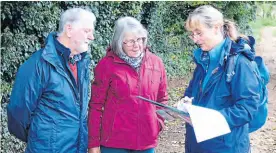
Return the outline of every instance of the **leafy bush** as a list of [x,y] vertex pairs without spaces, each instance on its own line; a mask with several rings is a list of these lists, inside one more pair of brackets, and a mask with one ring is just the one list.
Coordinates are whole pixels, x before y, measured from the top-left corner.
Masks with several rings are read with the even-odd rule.
[[140,19],[140,14],[143,3],[137,2],[25,2],[21,2],[1,2],[1,80],[2,78],[1,87],[1,107],[3,108],[1,111],[1,127],[4,127],[1,130],[1,152],[23,152],[25,145],[17,139],[9,134],[7,126],[6,106],[9,100],[9,94],[18,68],[31,54],[40,48],[43,47],[45,39],[50,32],[58,30],[57,29],[61,12],[69,8],[76,7],[80,7],[90,9],[94,12],[97,19],[96,29],[95,34],[96,40],[93,42],[91,56],[95,64],[105,53],[105,50],[109,43],[112,35],[114,21],[118,19],[119,17],[129,15]]
[[[184,75],[189,72],[192,68],[191,66],[192,58],[191,58],[193,49],[196,47],[193,42],[189,39],[186,31],[184,28],[184,23],[187,18],[189,13],[196,8],[201,5],[212,5],[222,11],[225,17],[234,21],[236,21],[240,32],[246,34],[252,34],[251,29],[248,25],[248,21],[254,20],[255,16],[254,9],[256,8],[253,2],[214,2],[192,1],[185,1],[173,2],[162,2],[154,3],[154,7],[151,11],[151,18],[148,22],[148,29],[150,34],[149,36],[150,44],[153,50],[154,51],[163,58],[165,64],[168,72],[168,76],[172,77]],[[176,56],[176,59],[171,58]]]
[[105,54],[105,50],[110,43],[111,39],[115,20],[123,16],[132,16],[140,20],[149,31],[149,43],[153,52],[159,55],[163,60],[170,78],[182,76],[188,74],[193,68],[191,52],[195,47],[193,43],[188,39],[187,34],[184,28],[184,23],[189,12],[200,5],[210,4],[215,6],[224,12],[225,16],[236,21],[243,32],[250,33],[250,29],[247,23],[255,17],[253,12],[255,7],[254,2],[205,2],[201,1],[177,2],[152,2],[106,2],[102,1],[98,2],[91,2],[87,1],[83,2],[77,1],[51,2],[44,1],[42,2],[7,2],[1,2],[1,96],[1,152],[9,153],[12,152],[23,152],[25,145],[17,139],[12,136],[8,133],[7,126],[6,106],[9,101],[9,96],[11,89],[18,67],[35,51],[44,46],[45,39],[50,32],[57,30],[60,15],[64,10],[74,7],[80,7],[90,9],[95,15],[97,19],[95,30],[95,40],[92,44],[91,49],[91,57],[94,62],[93,68],[100,58]]

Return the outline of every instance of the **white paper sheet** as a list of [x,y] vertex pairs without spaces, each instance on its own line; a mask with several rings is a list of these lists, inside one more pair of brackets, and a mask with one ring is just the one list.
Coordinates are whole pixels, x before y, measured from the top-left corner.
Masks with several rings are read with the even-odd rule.
[[[219,112],[218,111],[185,103],[182,101],[180,101],[176,104],[177,108],[162,104],[140,96],[136,97],[145,101],[163,108],[164,110],[157,111],[157,113],[165,118],[169,119],[180,118],[186,122],[190,123],[191,121],[195,132],[197,142],[200,142],[226,134],[231,132],[228,124],[226,120],[223,115]],[[192,100],[192,98],[189,99]]]
[[190,115],[190,116],[195,133],[196,137],[198,143],[212,138],[226,134],[231,132],[231,131],[227,122],[223,115],[219,112],[218,111],[202,107],[192,105],[188,104],[184,104],[185,107]]

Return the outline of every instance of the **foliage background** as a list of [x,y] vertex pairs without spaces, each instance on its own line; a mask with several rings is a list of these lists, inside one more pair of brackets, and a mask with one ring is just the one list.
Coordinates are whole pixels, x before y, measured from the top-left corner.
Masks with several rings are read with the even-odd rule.
[[[266,26],[272,26],[276,27],[276,1],[272,2],[263,1],[261,2],[257,2],[256,16],[256,20],[250,22],[249,24],[252,29],[253,35],[254,35],[256,40],[259,41],[260,41],[260,39],[261,29]],[[276,32],[272,32],[274,33],[272,34],[276,36]]]
[[74,7],[80,7],[90,9],[95,15],[97,19],[95,30],[95,40],[92,44],[91,49],[91,57],[94,63],[91,66],[91,70],[97,64],[98,60],[105,55],[105,51],[111,40],[114,23],[119,17],[126,16],[132,16],[137,18],[149,30],[149,46],[151,46],[153,52],[160,56],[164,61],[169,78],[180,77],[188,75],[193,68],[191,52],[195,47],[191,41],[187,36],[188,35],[184,28],[184,21],[186,20],[188,13],[198,6],[206,4],[210,4],[218,8],[224,13],[225,17],[234,20],[238,25],[241,32],[246,34],[250,34],[251,30],[247,23],[255,19],[255,11],[257,7],[255,2],[198,2],[194,1],[186,2],[156,1],[132,2],[88,2],[90,1],[82,2],[75,1],[73,2],[22,2],[0,2],[1,6],[1,97],[1,152],[7,153],[24,152],[25,144],[9,134],[7,127],[6,107],[8,103],[11,89],[18,67],[35,51],[44,46],[44,40],[50,32],[57,30],[60,15],[64,10]]

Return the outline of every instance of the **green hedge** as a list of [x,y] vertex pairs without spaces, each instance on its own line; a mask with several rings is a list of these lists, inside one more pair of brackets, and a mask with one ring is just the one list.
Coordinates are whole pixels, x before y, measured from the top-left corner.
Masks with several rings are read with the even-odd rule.
[[255,15],[254,11],[256,7],[254,2],[201,2],[189,2],[184,1],[180,2],[159,2],[155,3],[155,7],[151,9],[151,17],[148,22],[149,28],[148,28],[150,35],[150,44],[154,51],[163,58],[168,74],[170,78],[174,77],[178,77],[182,75],[186,75],[192,69],[191,64],[191,54],[194,47],[195,47],[193,43],[188,37],[187,33],[184,28],[184,23],[188,16],[189,12],[193,10],[200,5],[205,5],[207,4],[212,5],[222,11],[226,18],[236,21],[241,32],[245,34],[251,34],[251,29],[248,25],[248,22],[255,19]]
[[152,2],[88,2],[80,2],[76,1],[72,2],[21,2],[1,2],[1,98],[1,125],[1,152],[9,153],[12,152],[23,152],[24,148],[24,144],[14,137],[9,134],[7,129],[6,106],[9,101],[9,96],[11,89],[18,67],[34,52],[43,46],[45,39],[50,32],[57,30],[59,19],[61,12],[69,8],[76,7],[88,8],[93,11],[97,19],[95,35],[95,40],[92,44],[91,51],[91,57],[94,62],[93,67],[104,54],[106,49],[110,42],[112,35],[114,23],[118,18],[127,15],[135,17],[140,20],[149,31],[149,43],[153,52],[159,55],[164,61],[168,74],[170,78],[177,76],[185,75],[192,70],[192,61],[191,54],[194,47],[193,43],[188,39],[186,31],[184,29],[184,23],[189,12],[200,5],[211,4],[222,10],[227,17],[236,21],[243,32],[250,33],[250,29],[247,23],[255,18],[254,10],[255,8],[254,2]]

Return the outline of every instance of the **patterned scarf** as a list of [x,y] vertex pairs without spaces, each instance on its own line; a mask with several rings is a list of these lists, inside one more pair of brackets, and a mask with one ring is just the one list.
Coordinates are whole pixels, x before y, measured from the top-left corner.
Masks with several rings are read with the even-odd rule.
[[76,62],[81,60],[82,56],[79,54],[75,55],[73,57],[69,57],[69,62],[74,65]]
[[142,60],[144,56],[145,53],[143,52],[137,57],[130,57],[128,56],[123,52],[118,55],[119,57],[120,58],[130,65],[131,66],[137,70],[140,66],[142,62]]

